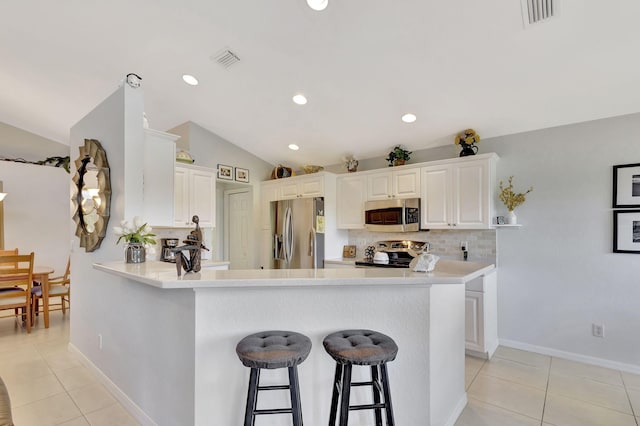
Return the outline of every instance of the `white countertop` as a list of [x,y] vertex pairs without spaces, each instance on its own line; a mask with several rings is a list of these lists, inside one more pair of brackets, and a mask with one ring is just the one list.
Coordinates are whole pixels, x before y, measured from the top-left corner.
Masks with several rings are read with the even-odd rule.
[[122,262],[97,263],[93,265],[95,269],[159,288],[169,289],[200,288],[285,287],[338,286],[420,285],[465,283],[475,278],[486,274],[496,268],[494,264],[486,263],[449,260],[439,260],[433,273],[413,272],[407,269],[385,268],[325,269],[293,269],[219,270],[203,269],[197,273],[183,274],[178,278],[175,264],[156,261],[150,261],[139,264],[129,264]]

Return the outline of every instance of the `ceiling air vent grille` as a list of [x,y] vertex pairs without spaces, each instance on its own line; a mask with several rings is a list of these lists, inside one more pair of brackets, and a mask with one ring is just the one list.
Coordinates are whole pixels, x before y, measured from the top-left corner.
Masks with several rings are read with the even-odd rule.
[[236,63],[240,61],[240,59],[235,53],[228,49],[225,49],[214,56],[213,59],[220,65],[224,68],[228,68]]
[[525,27],[535,24],[545,22],[559,14],[559,0],[521,0],[522,7],[523,21]]

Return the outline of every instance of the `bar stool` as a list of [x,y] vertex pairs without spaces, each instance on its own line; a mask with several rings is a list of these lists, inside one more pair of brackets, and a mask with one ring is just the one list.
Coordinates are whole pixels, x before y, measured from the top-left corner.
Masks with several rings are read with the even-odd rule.
[[[336,366],[329,422],[329,426],[335,426],[338,407],[338,400],[340,400],[340,426],[348,426],[349,410],[374,410],[375,426],[382,426],[382,410],[384,408],[387,426],[395,426],[386,363],[395,359],[398,349],[396,343],[389,337],[381,333],[370,330],[343,330],[331,334],[325,337],[323,344],[327,352],[336,362]],[[351,386],[372,386],[373,404],[349,406],[349,401]],[[352,365],[371,366],[371,381],[365,382],[351,382]],[[381,402],[381,392],[385,402]]]
[[[251,368],[248,394],[245,415],[244,426],[254,426],[256,415],[273,414],[292,414],[293,426],[302,426],[302,414],[298,381],[297,366],[305,360],[310,352],[312,344],[309,338],[301,334],[288,331],[264,331],[244,337],[236,346],[236,353],[244,366]],[[286,390],[290,390],[291,408],[269,409],[257,409],[257,401],[258,391],[269,390]],[[276,369],[288,367],[289,385],[259,386],[260,369]]]

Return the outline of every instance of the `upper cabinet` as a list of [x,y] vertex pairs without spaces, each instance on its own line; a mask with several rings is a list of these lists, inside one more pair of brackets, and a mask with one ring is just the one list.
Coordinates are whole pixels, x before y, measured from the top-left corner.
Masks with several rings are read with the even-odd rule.
[[489,229],[492,225],[492,198],[495,176],[495,154],[488,154],[479,158],[475,157],[457,161],[422,167],[421,192],[422,196],[421,215],[421,229]]
[[372,173],[367,176],[367,198],[369,201],[380,200],[395,198],[420,198],[420,185],[421,181],[419,168],[409,168],[403,170],[389,171]]
[[363,175],[357,175],[348,174],[338,176],[336,180],[337,184],[337,227],[341,229],[360,229],[364,228],[364,204],[366,200],[367,176]]
[[279,199],[309,198],[314,197],[319,197],[324,195],[324,175],[310,177],[304,176],[283,179],[279,181],[280,193]]
[[176,153],[175,141],[180,137],[178,136],[149,129],[145,129],[144,154],[143,166],[144,220],[152,226],[173,226],[173,202],[174,172]]
[[215,227],[215,218],[216,174],[215,170],[189,165],[175,165],[175,177],[173,199],[173,225],[177,227],[194,226],[192,219],[193,215],[199,216],[199,223],[201,227]]

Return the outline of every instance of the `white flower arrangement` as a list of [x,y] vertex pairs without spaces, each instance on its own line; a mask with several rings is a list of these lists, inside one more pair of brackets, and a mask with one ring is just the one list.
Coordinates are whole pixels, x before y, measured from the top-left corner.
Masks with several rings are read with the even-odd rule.
[[116,243],[117,245],[123,238],[126,243],[142,243],[146,248],[150,248],[150,246],[156,244],[156,240],[153,238],[157,235],[152,232],[152,228],[148,224],[143,222],[139,215],[133,218],[133,226],[131,226],[129,222],[125,220],[121,221],[120,226],[114,226],[113,231],[119,235],[118,239]]

